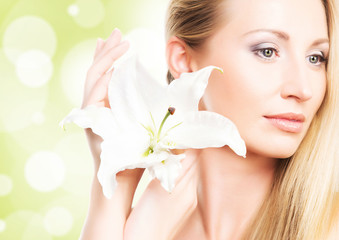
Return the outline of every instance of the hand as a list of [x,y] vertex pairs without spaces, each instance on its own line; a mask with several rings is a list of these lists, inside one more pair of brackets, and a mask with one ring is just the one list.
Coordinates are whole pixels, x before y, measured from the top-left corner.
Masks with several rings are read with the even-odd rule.
[[198,158],[201,151],[196,149],[189,149],[185,151],[186,158],[181,161],[182,167],[174,189],[170,194],[161,186],[159,179],[152,180],[141,197],[129,216],[125,226],[124,238],[125,240],[144,239],[176,239],[174,237],[184,225],[196,208],[197,204],[197,190],[199,175]]
[[[122,240],[125,222],[131,210],[131,206],[135,190],[144,170],[138,169],[127,170],[116,175],[118,183],[114,196],[110,199],[106,199],[103,194],[101,186],[96,176],[100,163],[101,146],[102,138],[94,133],[90,128],[85,130],[94,161],[94,177],[91,192],[89,209],[85,224],[80,237],[81,240],[103,239],[115,239]],[[112,75],[112,71],[106,73],[117,59],[123,55],[127,50],[130,45],[126,42],[121,42],[121,35],[120,31],[116,29],[111,34],[109,38],[105,41],[98,39],[93,62],[87,73],[84,91],[83,103],[81,109],[89,105],[95,105],[99,107],[109,107],[108,96],[108,84]]]
[[[108,85],[111,78],[113,69],[111,71],[107,72],[113,64],[115,60],[122,56],[127,50],[129,46],[128,41],[121,42],[122,37],[121,32],[116,28],[111,34],[106,41],[99,38],[97,44],[93,60],[93,63],[87,72],[84,90],[84,94],[83,101],[81,108],[85,108],[89,105],[95,105],[98,107],[109,107],[108,94]],[[101,145],[102,139],[101,137],[96,135],[89,129],[85,129],[90,148],[94,159],[94,169],[96,173],[98,169],[100,162]]]
[[87,73],[85,82],[83,102],[81,108],[84,108],[89,105],[95,105],[99,107],[109,107],[108,96],[108,85],[112,75],[113,69],[111,71],[107,72],[116,60],[120,57],[127,51],[129,46],[128,42],[124,41],[121,42],[121,32],[116,28],[111,34],[106,41],[101,40],[103,39],[98,39],[94,57],[93,62]]

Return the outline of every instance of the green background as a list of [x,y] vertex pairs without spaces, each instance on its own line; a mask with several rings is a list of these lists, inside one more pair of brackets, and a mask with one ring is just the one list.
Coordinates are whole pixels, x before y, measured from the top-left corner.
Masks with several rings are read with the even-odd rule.
[[0,72],[1,76],[0,97],[0,240],[22,239],[27,240],[78,239],[88,208],[90,184],[94,175],[92,161],[83,130],[73,125],[68,125],[65,132],[57,125],[72,109],[81,105],[83,86],[86,73],[92,61],[97,38],[107,39],[114,28],[117,27],[127,36],[133,29],[144,28],[148,30],[141,30],[137,33],[147,35],[147,31],[163,35],[165,12],[169,0],[80,0],[76,1],[56,0],[12,0],[0,2]]

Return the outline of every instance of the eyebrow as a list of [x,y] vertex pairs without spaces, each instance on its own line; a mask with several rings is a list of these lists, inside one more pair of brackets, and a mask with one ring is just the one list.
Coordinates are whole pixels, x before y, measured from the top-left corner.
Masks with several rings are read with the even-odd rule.
[[[291,38],[290,37],[287,33],[281,31],[270,29],[258,29],[247,32],[240,37],[244,37],[250,34],[256,33],[259,32],[266,32],[271,33],[275,35],[279,38],[284,40],[287,41]],[[329,40],[326,38],[322,38],[314,41],[311,45],[311,47],[313,47],[319,45],[323,43],[329,43]]]

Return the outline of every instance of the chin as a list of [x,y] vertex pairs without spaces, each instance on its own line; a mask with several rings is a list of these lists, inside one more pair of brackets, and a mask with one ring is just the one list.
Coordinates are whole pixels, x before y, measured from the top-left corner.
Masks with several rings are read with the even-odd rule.
[[247,144],[247,151],[263,157],[272,158],[278,158],[282,159],[291,157],[297,150],[300,144],[300,142],[290,141],[269,141],[265,143],[267,144],[258,144],[258,142],[257,142],[253,145]]

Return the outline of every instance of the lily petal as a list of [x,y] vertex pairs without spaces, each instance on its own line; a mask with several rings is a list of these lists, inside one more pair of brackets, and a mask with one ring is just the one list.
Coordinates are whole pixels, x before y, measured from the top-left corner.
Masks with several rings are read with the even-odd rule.
[[[177,169],[174,168],[174,160],[170,153],[163,151],[156,154],[152,154],[147,157],[141,157],[141,154],[134,154],[135,152],[134,150],[132,153],[130,148],[129,150],[131,154],[128,154],[128,152],[119,152],[122,150],[117,147],[111,147],[114,146],[111,142],[106,141],[101,144],[102,152],[101,157],[101,163],[97,175],[99,181],[102,186],[104,195],[110,199],[114,193],[116,186],[117,186],[116,175],[119,172],[128,169],[145,168],[152,169],[152,172],[152,173],[157,172],[156,176],[162,176],[163,178],[164,171],[170,171],[165,173],[170,175],[166,179],[170,177],[175,179]],[[168,161],[170,159],[170,163],[166,165],[164,169],[162,168],[164,164],[160,163],[164,161]],[[159,168],[153,169],[155,166],[162,166]],[[170,169],[165,169],[168,167]],[[166,187],[169,185],[165,185]]]
[[156,106],[163,97],[166,87],[162,86],[159,82],[151,77],[144,68],[137,60],[136,54],[132,52],[120,62],[115,68],[112,74],[112,78],[108,90],[108,94],[110,106],[121,126],[125,126],[131,123],[139,122],[151,125],[151,120],[149,112],[156,112],[151,109],[152,104]]
[[116,121],[110,109],[109,108],[101,107],[99,108],[93,105],[90,105],[83,109],[74,108],[59,124],[60,126],[64,128],[64,125],[68,123],[73,122],[79,126],[83,128],[91,128],[94,133],[100,136],[104,139],[109,139],[113,137],[118,130]]
[[97,175],[99,181],[102,186],[104,194],[107,198],[111,198],[117,185],[116,180],[116,175],[117,173],[126,169],[131,169],[145,167],[150,166],[144,163],[147,161],[143,154],[149,145],[149,137],[146,131],[142,131],[142,128],[134,127],[129,133],[125,132],[120,132],[114,135],[114,137],[108,140],[104,140],[101,144],[101,153],[100,157],[101,161]]
[[179,176],[179,172],[182,167],[180,161],[185,158],[185,154],[176,155],[172,154],[170,154],[170,156],[163,162],[162,162],[155,164],[148,168],[151,177],[159,179],[162,186],[166,191],[171,192],[175,186],[175,182],[178,176]]
[[238,155],[245,157],[246,153],[246,148],[245,143],[241,137],[235,125],[232,121],[217,113],[206,111],[199,111],[197,112],[192,112],[188,113],[182,124],[168,132],[168,136],[165,138],[171,140],[168,142],[173,142],[177,145],[169,145],[168,147],[172,149],[200,148],[221,147],[227,145]]
[[168,88],[168,94],[170,105],[176,109],[175,117],[179,123],[183,118],[186,113],[192,111],[198,111],[198,105],[200,100],[204,93],[207,86],[210,75],[213,69],[219,69],[222,73],[222,69],[214,66],[209,66],[195,72],[189,73],[182,73],[179,79],[172,81]]

